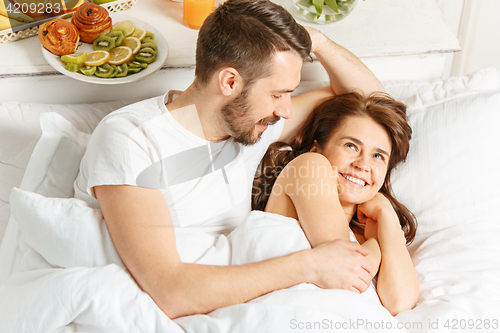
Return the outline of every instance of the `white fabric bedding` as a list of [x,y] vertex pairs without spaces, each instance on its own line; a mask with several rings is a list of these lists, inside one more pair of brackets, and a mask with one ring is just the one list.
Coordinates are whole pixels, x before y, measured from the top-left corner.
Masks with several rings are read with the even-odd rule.
[[0,102],[0,241],[2,238],[10,215],[9,198],[11,188],[20,186],[24,173],[33,150],[41,134],[39,119],[40,114],[48,112],[55,112],[65,117],[79,130],[90,134],[102,117],[114,110],[131,102],[132,101],[118,101],[109,103],[71,105],[51,105],[29,104],[14,102]]
[[[0,304],[0,322],[8,327],[9,331],[28,332],[41,321],[48,325],[42,331],[53,332],[63,329],[67,332],[87,331],[96,332],[103,331],[102,322],[117,332],[147,332],[180,331],[180,327],[189,332],[199,332],[201,327],[206,327],[206,332],[253,332],[274,327],[280,332],[291,330],[295,322],[304,321],[320,322],[324,319],[339,323],[359,320],[382,321],[395,328],[399,323],[379,302],[374,289],[361,295],[341,290],[322,290],[313,285],[302,284],[289,289],[277,291],[251,301],[245,305],[220,309],[207,316],[192,316],[171,321],[157,308],[149,296],[140,290],[120,261],[112,246],[100,213],[83,202],[75,199],[47,198],[31,192],[14,189],[11,196],[13,217],[17,222],[27,246],[33,248],[22,255],[23,266],[17,269],[17,273],[7,279],[0,293],[1,298],[17,300]],[[201,245],[197,240],[208,236],[196,232],[190,236],[192,246],[179,248],[181,258],[193,257],[192,252],[205,252],[198,261],[207,264],[242,264],[287,254],[307,247],[307,241],[296,221],[273,214],[266,218],[256,214],[228,236],[213,237],[212,245]],[[274,240],[285,233],[294,237],[282,237],[281,245],[277,248]],[[265,326],[254,318],[273,318]],[[58,300],[48,306],[39,300]],[[182,235],[176,240],[180,243],[186,240]],[[230,325],[220,325],[221,317]],[[57,230],[51,238],[48,230]],[[272,223],[272,228],[265,228],[266,223]],[[74,329],[64,328],[71,323]],[[246,254],[252,248],[252,257]],[[51,242],[41,241],[50,237]]]
[[[500,332],[500,219],[494,209],[500,202],[499,179],[495,172],[500,164],[500,137],[495,133],[500,123],[500,73],[489,68],[467,76],[432,82],[386,82],[387,91],[409,105],[410,122],[414,131],[409,158],[393,175],[393,186],[396,196],[416,214],[419,224],[416,240],[409,248],[419,279],[421,291],[417,307],[393,317],[382,307],[369,301],[366,296],[340,290],[318,290],[315,286],[302,285],[274,292],[249,302],[217,310],[209,314],[184,317],[172,321],[163,314],[148,295],[142,292],[116,255],[99,212],[73,199],[65,199],[73,184],[58,184],[66,168],[54,162],[57,150],[70,160],[78,160],[79,151],[64,152],[60,142],[70,142],[71,147],[83,144],[76,139],[78,131],[90,133],[101,117],[126,102],[107,103],[96,105],[61,106],[8,103],[0,103],[0,239],[12,205],[12,215],[0,249],[0,332],[326,332],[331,331],[360,332]],[[181,258],[190,262],[224,264],[230,260],[246,262],[248,251],[235,251],[231,257],[228,251],[234,238],[179,234],[177,242],[196,246],[180,245]],[[238,245],[243,249],[251,247],[253,256],[267,256],[268,250],[300,249],[298,238],[291,237],[277,248],[270,247],[269,241],[258,242],[264,236],[255,230],[240,234]],[[46,162],[37,145],[25,176],[24,171],[40,134],[39,115],[48,111],[56,111],[70,121],[76,129],[54,116],[44,116],[48,124],[55,124],[51,131],[45,130],[39,144],[44,143],[43,152],[53,151]],[[265,236],[289,234],[281,225]],[[301,86],[304,90],[317,87],[318,82]],[[23,189],[11,191],[13,186]]]

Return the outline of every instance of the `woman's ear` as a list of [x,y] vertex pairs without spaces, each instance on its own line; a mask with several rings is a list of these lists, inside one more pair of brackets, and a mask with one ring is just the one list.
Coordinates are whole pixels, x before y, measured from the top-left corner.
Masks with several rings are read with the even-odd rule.
[[318,145],[316,140],[315,139],[312,147],[309,152],[315,152],[319,153]]
[[218,81],[222,95],[229,97],[235,93],[240,94],[242,79],[238,71],[234,68],[230,67],[226,67],[219,71]]

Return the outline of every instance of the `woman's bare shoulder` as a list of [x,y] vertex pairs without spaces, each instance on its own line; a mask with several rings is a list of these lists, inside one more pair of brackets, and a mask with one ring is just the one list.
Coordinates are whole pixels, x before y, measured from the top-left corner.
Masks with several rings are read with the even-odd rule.
[[288,182],[293,181],[295,184],[297,179],[299,179],[299,183],[315,182],[320,179],[329,179],[336,180],[335,174],[329,161],[325,156],[318,153],[310,152],[299,155],[287,164],[276,181],[281,182]]
[[302,167],[324,166],[331,166],[330,162],[328,160],[324,155],[314,152],[308,152],[303,154],[302,154],[292,160],[287,166],[299,167],[304,166]]

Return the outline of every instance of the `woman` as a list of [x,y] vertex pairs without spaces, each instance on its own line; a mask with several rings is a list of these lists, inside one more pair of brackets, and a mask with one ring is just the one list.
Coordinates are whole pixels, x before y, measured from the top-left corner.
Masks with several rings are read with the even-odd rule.
[[376,291],[381,302],[393,315],[414,307],[418,299],[418,280],[406,246],[415,237],[416,221],[411,212],[394,198],[390,182],[391,170],[406,158],[409,148],[411,129],[406,120],[406,107],[384,94],[364,97],[356,92],[333,97],[320,104],[307,119],[299,135],[290,146],[279,141],[270,146],[262,161],[259,174],[254,183],[252,208],[298,220],[311,246],[315,247],[323,243],[337,239],[350,240],[353,233],[356,240],[370,251],[369,258],[378,269]]

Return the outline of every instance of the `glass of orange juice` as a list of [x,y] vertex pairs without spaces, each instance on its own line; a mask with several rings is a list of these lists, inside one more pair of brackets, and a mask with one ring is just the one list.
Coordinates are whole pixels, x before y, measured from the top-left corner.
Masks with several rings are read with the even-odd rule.
[[193,29],[199,30],[207,16],[213,11],[214,7],[214,0],[183,0],[183,21],[186,26]]

